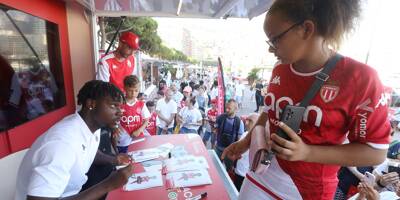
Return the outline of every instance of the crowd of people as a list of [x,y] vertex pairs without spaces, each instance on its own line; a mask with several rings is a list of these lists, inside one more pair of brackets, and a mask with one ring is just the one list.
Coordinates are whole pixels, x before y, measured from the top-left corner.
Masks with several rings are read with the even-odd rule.
[[[335,50],[347,32],[351,30],[360,12],[360,0],[341,1],[331,0],[275,0],[267,13],[264,22],[264,31],[268,39],[269,51],[278,58],[279,62],[273,70],[271,80],[266,88],[258,81],[254,87],[258,114],[251,114],[243,119],[236,114],[243,101],[243,87],[228,83],[226,90],[226,112],[218,114],[217,100],[219,96],[215,77],[208,77],[208,82],[195,79],[172,82],[160,81],[154,98],[139,93],[139,79],[132,74],[135,62],[132,53],[139,49],[138,36],[127,31],[120,36],[118,49],[103,57],[99,63],[97,79],[87,82],[78,93],[78,104],[82,106],[77,113],[68,116],[56,124],[34,142],[21,164],[17,186],[17,199],[41,199],[67,197],[78,199],[103,199],[108,192],[125,184],[132,171],[129,158],[125,153],[129,144],[137,138],[166,134],[200,134],[205,144],[210,140],[210,145],[221,159],[240,192],[239,200],[249,200],[283,199],[287,200],[340,199],[348,198],[375,200],[387,195],[398,198],[399,176],[394,164],[399,158],[399,144],[395,142],[389,145],[391,128],[388,118],[388,109],[383,86],[378,77],[377,72],[370,67],[349,57],[338,55]],[[302,108],[299,131],[282,122],[280,116],[288,105],[294,108]],[[305,107],[300,103],[316,79],[324,83]],[[339,58],[330,72],[321,73],[326,63],[331,63],[333,58]],[[345,173],[355,175],[355,180],[347,181]],[[128,164],[123,168],[115,171],[115,165]],[[287,134],[287,140],[276,133]],[[288,111],[288,119],[296,113]]]

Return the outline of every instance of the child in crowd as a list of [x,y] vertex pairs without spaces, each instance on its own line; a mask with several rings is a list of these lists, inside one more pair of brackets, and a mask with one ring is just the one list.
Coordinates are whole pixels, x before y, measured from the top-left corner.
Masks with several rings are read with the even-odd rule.
[[216,140],[216,134],[217,134],[215,130],[215,124],[218,113],[217,106],[217,99],[215,99],[211,100],[211,102],[212,107],[206,112],[207,119],[206,130],[203,139],[204,144],[206,145],[211,136],[211,145],[212,149],[214,148]]
[[150,116],[150,113],[146,106],[144,102],[137,99],[138,94],[140,89],[140,83],[138,78],[134,75],[126,76],[123,82],[124,83],[125,95],[126,103],[121,106],[123,111],[120,123],[121,125],[119,138],[117,144],[117,148],[120,153],[126,153],[131,142],[133,138],[138,137],[144,137],[143,130],[147,127]]
[[155,110],[155,105],[153,101],[149,101],[145,103],[150,113],[150,116],[148,124],[145,130],[150,136],[156,135],[156,124],[157,112]]

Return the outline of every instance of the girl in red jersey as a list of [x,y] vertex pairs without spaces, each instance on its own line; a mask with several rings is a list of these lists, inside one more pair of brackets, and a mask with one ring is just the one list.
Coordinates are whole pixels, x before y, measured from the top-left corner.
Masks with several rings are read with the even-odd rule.
[[[256,124],[254,131],[265,131],[269,136],[268,146],[275,152],[267,169],[258,173],[248,172],[238,199],[283,199],[287,200],[310,199],[333,199],[337,184],[337,171],[340,166],[369,166],[376,165],[384,161],[389,142],[390,125],[387,119],[387,96],[375,70],[364,64],[347,57],[341,58],[330,73],[329,78],[320,89],[306,108],[300,127],[300,131],[296,133],[286,125],[279,121],[282,111],[286,105],[298,105],[302,100],[316,78],[315,77],[323,68],[329,59],[336,55],[336,50],[345,34],[353,28],[354,22],[360,14],[360,0],[275,0],[267,14],[264,23],[264,30],[268,39],[269,51],[277,57],[281,63],[274,68],[265,98],[265,107]],[[227,156],[231,159],[236,159],[250,147],[251,132],[246,138],[235,143],[226,148],[222,156]],[[290,140],[279,137],[276,133],[279,128],[286,132]],[[350,140],[348,144],[343,144],[346,138]],[[265,129],[267,122],[270,128]]]

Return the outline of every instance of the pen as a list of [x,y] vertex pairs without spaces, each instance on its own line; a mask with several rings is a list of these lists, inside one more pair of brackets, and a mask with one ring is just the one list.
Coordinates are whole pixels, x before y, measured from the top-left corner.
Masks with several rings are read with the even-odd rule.
[[200,200],[206,197],[207,197],[207,192],[204,192],[191,198],[189,199],[192,200]]

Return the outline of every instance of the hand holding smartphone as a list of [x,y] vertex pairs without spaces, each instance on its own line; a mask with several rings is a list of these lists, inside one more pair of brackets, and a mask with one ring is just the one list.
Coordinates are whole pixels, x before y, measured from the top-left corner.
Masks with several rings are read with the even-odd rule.
[[[287,105],[284,109],[282,114],[280,118],[280,121],[284,123],[291,128],[294,132],[298,133],[300,129],[300,125],[305,111],[305,107],[295,106],[291,105]],[[289,136],[288,136],[286,132],[279,128],[277,132],[277,135],[287,140],[291,140]]]
[[374,186],[376,178],[375,177],[372,173],[368,172],[366,172],[364,178],[364,183],[365,181],[368,185],[373,186]]

